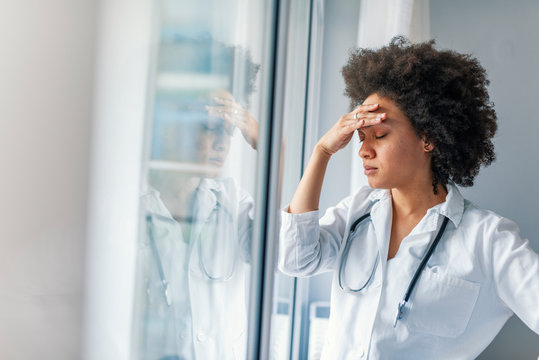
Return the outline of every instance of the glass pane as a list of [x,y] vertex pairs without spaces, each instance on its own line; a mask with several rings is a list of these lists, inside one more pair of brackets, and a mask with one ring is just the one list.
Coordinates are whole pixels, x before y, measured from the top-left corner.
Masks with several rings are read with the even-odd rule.
[[[323,10],[321,1],[297,0],[289,3],[289,23],[287,41],[287,63],[283,125],[283,156],[281,185],[281,208],[287,206],[294,194],[301,177],[305,148],[310,155],[312,140],[309,140],[310,134],[316,132],[316,126],[318,107],[319,70],[321,55],[322,36],[320,32]],[[273,317],[270,343],[271,347],[270,359],[315,359],[321,345],[325,323],[324,315],[328,306],[324,304],[324,309],[314,312],[313,306],[309,306],[309,279],[296,279],[278,272],[275,277]],[[322,308],[322,304],[317,303],[318,307]]]
[[[280,203],[282,208],[288,204],[294,193],[301,176],[303,151],[303,141],[307,83],[307,78],[309,55],[309,40],[310,0],[298,0],[290,3],[289,23],[287,41],[285,95],[283,121],[281,191]],[[293,333],[293,322],[295,291],[295,279],[277,271],[275,274],[274,295],[271,325],[270,346],[270,354],[269,359],[274,360],[290,359]]]
[[264,121],[268,103],[266,96],[270,77],[267,58],[272,52],[268,29],[273,1],[215,0],[191,1],[163,0],[158,3],[157,38],[155,67],[152,73],[152,109],[148,127],[147,153],[144,158],[143,191],[141,198],[141,226],[137,302],[135,317],[134,351],[136,359],[244,359],[246,351],[251,252],[253,229],[258,129],[258,121]]

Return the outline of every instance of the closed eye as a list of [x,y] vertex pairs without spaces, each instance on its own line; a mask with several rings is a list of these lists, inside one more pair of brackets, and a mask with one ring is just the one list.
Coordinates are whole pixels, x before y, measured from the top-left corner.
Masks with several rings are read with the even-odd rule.
[[382,139],[382,138],[386,137],[387,134],[383,134],[385,135],[378,136],[376,137],[377,141],[378,139]]

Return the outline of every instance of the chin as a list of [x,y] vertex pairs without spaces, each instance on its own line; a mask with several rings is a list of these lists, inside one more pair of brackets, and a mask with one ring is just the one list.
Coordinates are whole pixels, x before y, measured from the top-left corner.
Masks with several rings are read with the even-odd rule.
[[391,189],[392,187],[391,185],[385,182],[374,179],[370,177],[368,177],[368,183],[371,188],[376,189]]
[[377,181],[371,177],[368,177],[368,183],[371,188],[375,189],[379,189],[384,188],[380,186],[380,182],[378,181]]

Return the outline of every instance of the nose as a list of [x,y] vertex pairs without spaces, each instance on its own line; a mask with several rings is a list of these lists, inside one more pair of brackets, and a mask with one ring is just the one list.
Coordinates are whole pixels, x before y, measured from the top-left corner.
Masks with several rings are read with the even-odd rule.
[[366,159],[371,159],[375,157],[375,152],[373,148],[366,139],[362,143],[358,154],[361,158]]
[[222,151],[226,150],[227,145],[226,136],[223,131],[216,134],[216,135],[212,145],[212,149],[215,151]]

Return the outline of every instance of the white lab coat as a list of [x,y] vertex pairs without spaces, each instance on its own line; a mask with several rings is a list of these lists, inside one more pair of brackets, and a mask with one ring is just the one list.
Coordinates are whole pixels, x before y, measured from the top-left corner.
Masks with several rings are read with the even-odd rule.
[[[529,242],[521,238],[515,223],[492,212],[480,209],[462,196],[454,184],[449,184],[446,201],[430,209],[422,220],[402,242],[396,256],[388,262],[387,258],[392,216],[392,202],[389,190],[374,190],[366,187],[329,209],[319,221],[318,211],[293,215],[283,210],[280,238],[279,269],[286,274],[303,277],[334,270],[331,294],[331,310],[326,341],[321,359],[474,359],[488,345],[513,313],[535,332],[539,334],[539,256],[529,246]],[[371,218],[360,224],[349,252],[347,263],[353,267],[347,278],[353,284],[355,277],[363,279],[371,273],[372,258],[379,251],[381,258],[373,279],[362,292],[349,294],[343,291],[338,285],[338,272],[342,248],[352,223],[370,210]],[[449,218],[446,230],[414,289],[402,319],[394,326],[398,305],[403,298],[413,275],[442,223],[443,215]],[[361,264],[370,264],[364,269]]]
[[[180,224],[174,220],[155,189],[151,189],[141,198],[143,215],[147,220],[147,234],[140,248],[140,262],[145,265],[139,275],[144,278],[145,288],[144,300],[139,308],[143,318],[141,331],[142,337],[141,353],[143,359],[244,359],[246,348],[246,287],[249,272],[248,268],[251,240],[253,212],[253,201],[247,193],[235,185],[232,179],[203,179],[197,191],[195,209],[189,239],[184,238]],[[200,261],[200,242],[216,240],[207,236],[211,236],[216,233],[219,243],[228,242],[228,248],[219,248],[214,254],[209,246],[205,248],[205,262]],[[211,231],[218,215],[224,220],[215,233]],[[168,306],[162,277],[168,282],[169,305]],[[206,275],[230,278],[225,281],[210,280]],[[217,269],[223,264],[221,273]],[[155,244],[153,249],[152,238]]]

